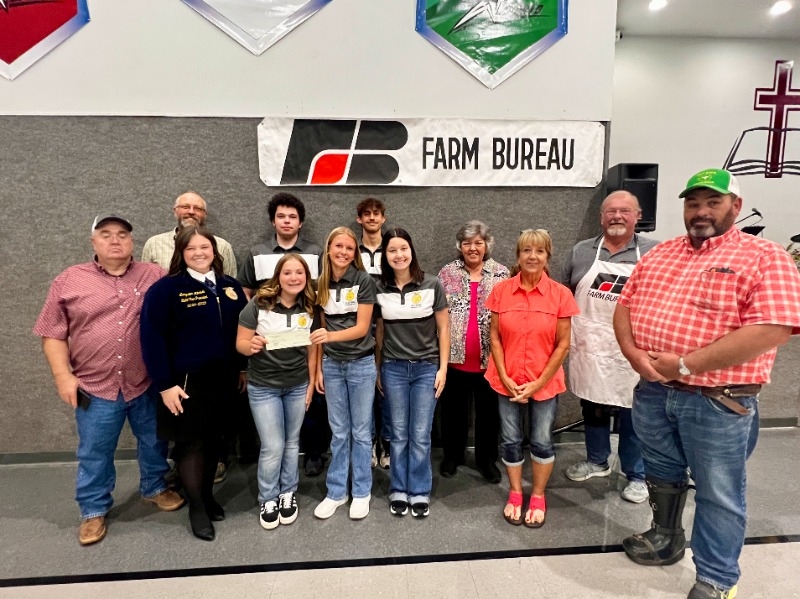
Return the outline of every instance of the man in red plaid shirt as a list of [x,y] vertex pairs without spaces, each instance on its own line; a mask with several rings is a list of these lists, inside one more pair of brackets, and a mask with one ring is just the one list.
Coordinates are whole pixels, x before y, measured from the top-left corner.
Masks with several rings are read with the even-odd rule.
[[740,232],[734,225],[743,204],[738,183],[729,171],[709,168],[690,178],[682,194],[687,235],[663,242],[641,258],[620,295],[614,318],[615,333],[623,353],[642,379],[634,391],[633,425],[641,441],[653,520],[650,530],[627,538],[622,543],[628,557],[643,565],[669,565],[683,558],[685,541],[681,518],[688,488],[687,467],[696,484],[696,509],[691,543],[698,579],[687,598],[733,599],[740,572],[737,561],[744,541],[746,520],[745,463],[755,446],[758,434],[758,392],[768,382],[778,347],[800,331],[800,276],[788,253],[776,243]]

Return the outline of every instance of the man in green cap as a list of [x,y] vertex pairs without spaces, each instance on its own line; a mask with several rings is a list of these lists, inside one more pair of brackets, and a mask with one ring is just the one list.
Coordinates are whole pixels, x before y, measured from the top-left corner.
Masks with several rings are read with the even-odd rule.
[[800,330],[800,275],[787,252],[777,243],[743,233],[733,225],[742,207],[739,184],[729,171],[708,168],[690,178],[682,194],[687,235],[661,243],[640,259],[619,297],[614,317],[615,334],[624,355],[642,378],[635,389],[632,420],[641,442],[653,521],[650,530],[624,539],[623,548],[632,560],[643,565],[669,565],[683,558],[685,537],[681,519],[688,489],[687,468],[696,486],[696,506],[691,545],[698,578],[688,599],[733,599],[740,574],[738,560],[744,540],[746,520],[745,462],[755,447],[758,434],[758,392],[769,380],[777,349]]

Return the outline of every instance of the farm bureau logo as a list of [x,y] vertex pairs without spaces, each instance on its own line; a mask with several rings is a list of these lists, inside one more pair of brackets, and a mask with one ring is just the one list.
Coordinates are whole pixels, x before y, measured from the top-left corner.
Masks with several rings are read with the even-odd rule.
[[590,288],[589,296],[595,298],[616,302],[619,294],[622,290],[629,277],[622,275],[616,275],[604,273],[598,273]]
[[408,131],[402,123],[394,121],[295,119],[281,178],[281,185],[299,184],[303,185],[368,184],[385,185],[396,181],[400,171],[398,162],[388,153],[401,149],[408,142]]

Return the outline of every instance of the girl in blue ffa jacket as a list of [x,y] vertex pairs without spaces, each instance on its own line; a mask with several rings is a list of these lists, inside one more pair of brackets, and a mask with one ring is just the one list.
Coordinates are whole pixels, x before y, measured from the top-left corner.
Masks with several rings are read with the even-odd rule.
[[377,301],[381,310],[376,329],[378,362],[381,366],[379,383],[389,406],[392,425],[390,473],[390,510],[393,515],[404,516],[410,508],[413,517],[424,518],[429,514],[430,494],[432,487],[431,444],[431,428],[437,399],[444,389],[450,350],[449,328],[446,295],[439,279],[421,271],[410,236],[405,230],[397,228],[386,232],[383,237],[383,253],[381,261],[381,278],[378,286]]
[[354,232],[344,226],[333,230],[327,238],[321,276],[318,281],[317,303],[324,312],[322,316],[323,327],[311,334],[313,343],[324,343],[324,354],[316,383],[317,392],[326,394],[329,422],[332,433],[331,449],[332,457],[327,476],[327,495],[314,511],[316,517],[322,519],[330,518],[339,506],[347,502],[349,491],[353,498],[349,512],[350,518],[355,520],[365,518],[369,514],[372,480],[371,459],[372,453],[371,430],[376,370],[374,351],[375,342],[370,330],[373,307],[375,300],[375,284],[364,268]]
[[293,523],[299,514],[295,493],[299,482],[298,461],[300,429],[307,409],[311,402],[317,369],[319,345],[311,346],[310,333],[320,327],[308,265],[299,254],[289,253],[280,258],[271,279],[262,284],[240,315],[236,344],[238,352],[250,357],[247,374],[249,402],[261,442],[258,470],[260,512],[259,523],[267,530]]
[[149,375],[162,398],[157,411],[158,436],[175,442],[173,457],[189,502],[189,516],[192,532],[198,538],[210,541],[216,537],[212,521],[224,520],[224,510],[214,499],[212,489],[222,436],[220,424],[226,404],[237,392],[237,377],[245,362],[235,349],[238,316],[247,302],[242,289],[236,280],[223,274],[222,263],[214,236],[203,228],[190,226],[181,229],[175,240],[175,249],[168,274],[153,285],[146,293],[141,314],[141,340],[143,357]]

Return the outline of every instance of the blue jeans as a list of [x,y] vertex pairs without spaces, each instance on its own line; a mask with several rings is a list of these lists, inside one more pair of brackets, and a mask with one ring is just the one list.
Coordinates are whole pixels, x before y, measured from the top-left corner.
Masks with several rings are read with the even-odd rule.
[[557,406],[557,396],[546,400],[537,401],[529,400],[527,404],[512,402],[508,396],[498,394],[498,401],[501,429],[501,461],[507,466],[520,466],[524,463],[523,446],[523,417],[527,409],[529,417],[529,450],[533,461],[542,464],[552,463],[555,459],[552,429],[555,421]]
[[373,354],[351,361],[337,361],[324,356],[322,364],[328,411],[328,418],[332,434],[331,447],[332,457],[327,476],[327,497],[336,500],[345,499],[348,494],[348,478],[352,466],[352,497],[363,498],[371,494],[372,480],[371,457],[371,422],[377,372]]
[[685,481],[687,466],[691,471],[696,487],[696,507],[691,542],[698,580],[726,589],[737,583],[740,574],[738,560],[745,537],[746,515],[746,460],[754,449],[758,435],[758,397],[754,396],[736,399],[748,412],[747,416],[736,414],[720,403],[703,395],[674,389],[657,383],[641,381],[634,391],[633,423],[641,442],[647,476],[674,483]]
[[305,402],[307,383],[289,388],[277,388],[255,385],[248,382],[248,394],[251,411],[261,442],[257,473],[260,503],[278,499],[280,494],[297,491],[299,479],[299,468],[298,464],[300,431],[306,411]]
[[[608,466],[608,459],[611,453],[610,432],[610,412],[613,407],[582,400],[585,435],[585,444],[587,452],[587,460],[593,464],[604,466]],[[632,425],[632,409],[620,407],[614,409],[618,410],[619,436],[618,454],[622,471],[630,481],[644,481],[645,477],[644,463],[642,458],[640,442]]]
[[411,503],[429,503],[432,486],[431,445],[431,431],[436,403],[434,384],[438,365],[425,361],[386,360],[382,365],[381,371],[383,388],[391,416],[390,477],[390,501],[402,500]]
[[169,469],[167,458],[168,442],[157,439],[156,426],[156,402],[161,400],[152,389],[126,403],[121,394],[114,401],[92,396],[88,409],[76,408],[75,413],[79,442],[77,450],[78,467],[76,483],[76,499],[83,519],[106,515],[113,503],[112,492],[115,488],[116,474],[114,463],[114,454],[126,417],[137,440],[137,459],[140,471],[139,491],[142,496],[149,498],[159,494],[167,488],[164,478]]

